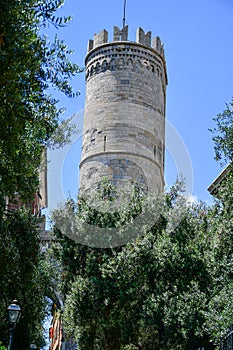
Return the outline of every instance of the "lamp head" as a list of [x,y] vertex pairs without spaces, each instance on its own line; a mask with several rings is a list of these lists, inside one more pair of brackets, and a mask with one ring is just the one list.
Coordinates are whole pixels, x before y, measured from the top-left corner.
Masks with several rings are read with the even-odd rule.
[[16,325],[18,322],[20,318],[21,314],[21,309],[19,305],[17,300],[13,300],[12,302],[7,309],[8,313],[8,320],[10,324]]

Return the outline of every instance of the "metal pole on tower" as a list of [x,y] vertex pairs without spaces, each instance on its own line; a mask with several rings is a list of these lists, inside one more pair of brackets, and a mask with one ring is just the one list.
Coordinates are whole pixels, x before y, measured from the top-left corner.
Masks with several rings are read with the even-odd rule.
[[123,19],[123,29],[125,25],[125,20],[126,20],[125,16],[126,10],[126,0],[124,0],[124,6]]

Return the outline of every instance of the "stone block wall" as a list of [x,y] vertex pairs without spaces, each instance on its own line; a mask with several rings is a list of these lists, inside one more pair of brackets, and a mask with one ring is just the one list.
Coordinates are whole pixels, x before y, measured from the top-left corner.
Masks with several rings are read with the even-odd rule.
[[135,43],[127,41],[128,30],[127,26],[121,30],[114,26],[114,42],[107,42],[108,34],[105,30],[95,37],[93,42],[89,41],[88,52],[86,59],[86,95],[82,152],[82,157],[80,165],[80,190],[85,191],[95,188],[102,177],[107,177],[116,183],[134,182],[150,192],[162,191],[164,183],[164,152],[165,106],[167,78],[163,47],[158,37],[154,39],[151,48],[151,32],[146,33],[139,27]]

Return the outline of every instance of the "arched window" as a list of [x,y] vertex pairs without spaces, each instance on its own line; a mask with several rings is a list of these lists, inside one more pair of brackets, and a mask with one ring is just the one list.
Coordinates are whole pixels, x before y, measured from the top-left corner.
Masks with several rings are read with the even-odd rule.
[[118,65],[119,69],[122,69],[124,64],[124,62],[123,58],[120,58],[118,61]]
[[147,69],[149,68],[148,65],[148,64],[145,60],[144,62],[144,66],[146,70]]
[[140,71],[141,65],[140,61],[138,59],[135,64],[135,69],[138,73]]
[[116,60],[114,59],[112,59],[110,63],[110,70],[113,71],[116,69]]
[[98,61],[95,68],[95,72],[97,75],[100,71],[100,64]]
[[90,76],[92,76],[94,72],[94,66],[92,64],[90,71]]
[[105,59],[102,64],[102,71],[105,72],[107,70],[108,66],[107,62]]
[[133,60],[132,59],[128,59],[127,64],[129,66],[133,66]]

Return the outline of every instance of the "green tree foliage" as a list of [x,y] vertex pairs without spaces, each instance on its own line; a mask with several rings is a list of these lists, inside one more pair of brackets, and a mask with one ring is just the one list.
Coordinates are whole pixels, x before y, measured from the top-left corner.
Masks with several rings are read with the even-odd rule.
[[215,135],[213,136],[215,155],[215,159],[218,161],[229,162],[233,162],[233,98],[230,104],[226,104],[226,109],[222,113],[218,114],[216,118],[213,119],[217,125],[212,129],[209,130]]
[[68,49],[63,41],[59,40],[57,35],[51,43],[43,33],[48,25],[58,28],[66,25],[71,18],[61,18],[56,15],[56,11],[63,5],[64,0],[14,0],[8,1],[0,0],[0,122],[0,274],[1,278],[0,285],[0,338],[6,345],[8,341],[8,332],[6,312],[7,307],[13,299],[17,298],[22,309],[22,317],[15,331],[15,349],[27,350],[30,343],[42,344],[42,322],[45,311],[45,296],[52,296],[51,275],[45,265],[45,261],[41,259],[39,248],[38,229],[36,220],[22,208],[18,211],[10,213],[6,211],[5,198],[15,199],[15,192],[23,200],[30,203],[32,196],[38,189],[39,183],[38,172],[44,147],[54,145],[50,137],[57,131],[56,140],[60,145],[64,140],[59,127],[61,112],[57,106],[57,101],[49,94],[54,88],[70,97],[76,96],[69,82],[74,75],[81,70],[78,66],[70,62],[69,56],[72,52]]
[[233,190],[233,174],[229,172],[225,180],[218,189],[218,201],[217,199],[209,214],[209,227],[214,236],[218,237],[217,242],[215,243],[213,272],[214,282],[212,293],[212,297],[207,315],[207,326],[213,339],[218,340],[223,337],[227,330],[233,323],[233,317],[232,312],[233,304],[232,300],[233,292],[233,264],[232,260],[233,252]]
[[6,347],[5,348],[2,344],[2,342],[0,342],[0,350],[7,350]]
[[[213,253],[216,240],[216,232],[209,230],[208,211],[202,204],[190,208],[174,187],[169,194],[163,197],[163,203],[158,216],[158,206],[150,203],[155,219],[153,227],[144,225],[135,226],[139,233],[126,244],[114,248],[93,248],[76,243],[60,233],[62,250],[58,251],[63,268],[63,276],[62,291],[65,298],[64,324],[67,335],[76,339],[81,350],[117,349],[122,350],[130,349],[157,350],[180,349],[195,350],[201,346],[208,350],[214,349],[214,341],[211,342],[211,335],[206,324],[206,316],[212,295],[214,279],[213,275],[214,265]],[[114,221],[112,215],[94,213],[93,209],[89,208],[89,216],[85,205],[85,216],[83,216],[82,202],[77,206],[72,202],[74,214],[81,219],[91,220],[92,225],[110,227],[114,226]],[[129,221],[134,219],[143,212],[145,204],[143,197],[137,197],[139,211],[135,213],[135,201],[128,203],[128,207],[123,206],[118,212],[117,222],[126,222],[125,217]],[[64,220],[64,212],[69,213],[63,208],[61,215]],[[177,214],[178,210],[181,214],[177,222]],[[110,199],[114,201],[116,197],[115,193]],[[129,213],[132,204],[133,213]],[[106,202],[110,198],[105,196]]]
[[232,237],[233,231],[233,145],[233,99],[231,103],[226,105],[226,109],[213,120],[216,122],[216,127],[210,131],[214,132],[213,142],[214,140],[215,159],[223,163],[230,162],[226,170],[225,175],[217,189],[217,195],[218,199],[213,206],[209,214],[209,226],[214,235],[219,238],[215,246],[214,259],[215,261],[213,273],[214,279],[214,287],[212,291],[212,297],[207,315],[207,326],[212,338],[219,342],[219,338],[224,338],[228,328],[233,324],[232,309],[233,305],[232,300],[233,290],[232,259],[233,249],[232,251],[233,243]]
[[40,253],[39,238],[38,219],[34,218],[23,210],[11,212],[5,212],[3,205],[1,205],[0,230],[0,306],[0,338],[7,346],[9,338],[6,309],[16,297],[22,310],[22,316],[18,325],[15,330],[15,349],[29,350],[29,344],[34,342],[43,345],[43,336],[42,321],[45,315],[45,296],[52,296],[50,276],[42,258]]
[[43,148],[57,127],[61,111],[57,107],[57,102],[49,93],[49,88],[54,87],[63,92],[69,97],[75,96],[69,83],[70,78],[80,71],[77,65],[70,62],[68,58],[72,52],[66,47],[65,43],[56,36],[53,42],[49,42],[45,35],[41,34],[41,29],[49,24],[57,27],[64,26],[71,18],[61,18],[56,16],[57,9],[64,4],[64,0],[50,0],[46,1],[34,0],[14,0],[8,1],[0,0],[0,88],[0,174],[0,192],[9,196],[17,192],[25,199],[34,193],[38,186],[38,172]]

